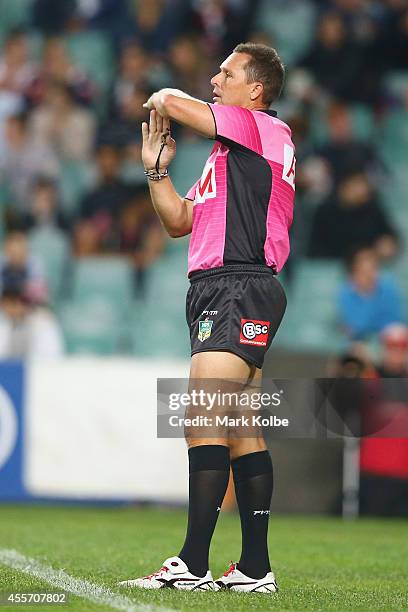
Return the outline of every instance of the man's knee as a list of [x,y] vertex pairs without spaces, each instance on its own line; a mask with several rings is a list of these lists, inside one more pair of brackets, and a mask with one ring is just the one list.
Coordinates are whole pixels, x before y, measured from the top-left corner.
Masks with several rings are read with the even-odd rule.
[[263,437],[255,437],[253,438],[241,438],[229,439],[230,455],[231,460],[235,459],[241,456],[252,453],[257,452],[263,451],[267,449],[267,447]]
[[186,435],[185,438],[188,448],[191,448],[199,446],[208,445],[216,445],[229,446],[229,442],[227,438],[196,438]]

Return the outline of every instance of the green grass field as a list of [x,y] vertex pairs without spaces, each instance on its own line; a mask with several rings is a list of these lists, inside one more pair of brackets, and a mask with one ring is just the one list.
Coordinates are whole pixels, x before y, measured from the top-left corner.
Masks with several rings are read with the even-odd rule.
[[[270,526],[270,549],[272,562],[281,591],[273,596],[258,594],[239,594],[227,592],[203,593],[188,593],[171,590],[145,591],[124,589],[116,586],[117,581],[156,571],[164,559],[177,553],[183,540],[186,516],[184,511],[122,508],[118,509],[73,508],[33,506],[1,506],[0,511],[0,559],[6,549],[13,549],[55,570],[63,569],[68,574],[108,588],[116,594],[126,596],[128,603],[116,605],[116,609],[152,611],[158,609],[237,611],[272,609],[279,610],[408,610],[408,522],[399,521],[361,520],[348,523],[339,519],[272,516]],[[238,560],[240,543],[238,515],[222,514],[218,522],[211,553],[211,568],[215,578],[225,570],[230,560]],[[0,591],[40,592],[58,590],[43,581],[4,565],[0,565]],[[81,611],[114,609],[110,606],[97,604],[71,594],[68,604],[30,607],[34,610],[71,609]],[[0,609],[8,610],[17,608],[7,606]]]

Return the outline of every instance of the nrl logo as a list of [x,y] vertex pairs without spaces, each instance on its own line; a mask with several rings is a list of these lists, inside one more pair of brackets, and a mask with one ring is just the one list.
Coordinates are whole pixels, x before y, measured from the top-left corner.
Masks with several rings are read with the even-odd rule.
[[203,321],[199,321],[199,325],[198,338],[201,342],[203,342],[211,336],[212,327],[213,325],[213,321],[211,320],[205,320]]

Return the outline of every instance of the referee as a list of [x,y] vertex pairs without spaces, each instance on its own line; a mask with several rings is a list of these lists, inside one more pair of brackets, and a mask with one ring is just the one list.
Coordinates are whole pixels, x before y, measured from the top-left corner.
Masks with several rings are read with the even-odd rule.
[[[281,322],[286,306],[286,297],[276,275],[282,268],[289,254],[288,230],[292,222],[295,187],[295,154],[289,127],[278,118],[269,105],[280,96],[285,71],[277,53],[272,47],[246,42],[237,46],[212,79],[213,103],[209,104],[193,98],[178,90],[164,89],[152,95],[144,106],[150,110],[150,122],[142,124],[143,146],[142,155],[154,207],[164,227],[172,238],[191,234],[188,261],[188,271],[191,284],[187,297],[186,309],[190,330],[192,355],[190,377],[194,381],[205,379],[243,380],[248,384],[260,384],[264,357]],[[221,434],[217,437],[187,437],[189,460],[189,512],[186,539],[178,555],[167,559],[159,570],[148,576],[122,582],[123,585],[153,589],[167,587],[191,590],[214,590],[222,588],[238,591],[272,593],[279,590],[269,562],[267,534],[273,483],[272,461],[262,436],[234,438]],[[233,473],[242,531],[242,553],[238,563],[233,563],[223,576],[214,581],[209,570],[209,547],[229,479],[230,465]],[[201,176],[184,198],[176,192],[168,174],[168,167],[176,153],[176,145],[170,134],[170,119],[216,141]]]

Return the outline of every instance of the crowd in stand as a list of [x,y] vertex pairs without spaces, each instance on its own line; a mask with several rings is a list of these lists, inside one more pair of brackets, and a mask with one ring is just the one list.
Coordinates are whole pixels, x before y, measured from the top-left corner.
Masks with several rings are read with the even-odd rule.
[[[118,254],[128,258],[135,269],[136,286],[142,291],[144,271],[165,251],[166,239],[151,207],[141,165],[140,122],[147,117],[142,105],[151,92],[163,86],[178,87],[202,99],[210,99],[209,78],[216,72],[221,58],[242,40],[262,41],[279,47],[280,33],[274,27],[274,12],[289,19],[299,10],[308,15],[309,33],[302,47],[289,40],[297,51],[282,57],[288,68],[285,95],[278,105],[279,115],[290,124],[297,149],[297,204],[292,236],[292,257],[287,268],[289,280],[298,257],[329,258],[345,262],[350,278],[339,294],[339,319],[347,337],[357,341],[382,332],[389,323],[405,323],[407,314],[395,280],[382,274],[380,266],[401,256],[405,239],[381,199],[392,172],[371,132],[363,136],[354,126],[355,113],[362,110],[377,127],[385,123],[389,115],[400,110],[408,113],[408,88],[397,93],[387,88],[387,76],[393,71],[408,71],[408,0],[202,0],[31,0],[26,17],[2,33],[3,44],[0,56],[0,154],[1,214],[5,245],[0,282],[3,295],[23,294],[25,302],[35,306],[47,304],[46,279],[29,264],[7,263],[9,242],[28,240],[35,229],[49,226],[67,237],[73,258]],[[194,139],[195,135],[174,126],[177,142]],[[43,283],[42,294],[32,292],[32,274]],[[89,41],[95,41],[99,65],[94,65]],[[67,180],[74,195],[66,193]]]

